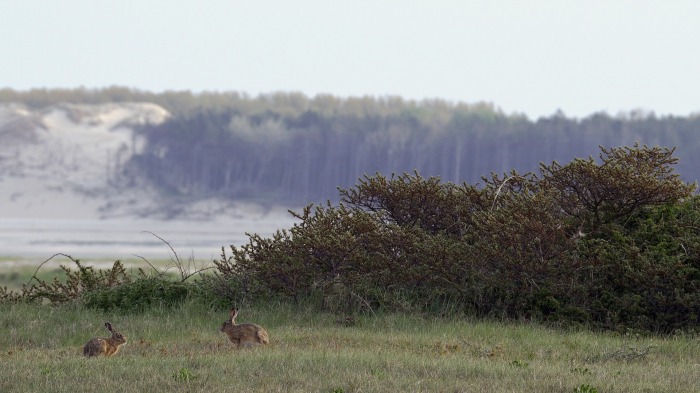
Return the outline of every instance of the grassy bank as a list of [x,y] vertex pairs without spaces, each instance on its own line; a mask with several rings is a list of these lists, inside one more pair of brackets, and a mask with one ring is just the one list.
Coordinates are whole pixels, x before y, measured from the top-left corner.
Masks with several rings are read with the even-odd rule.
[[[76,308],[54,308],[26,305],[0,305],[0,391],[63,392],[103,391],[294,391],[305,392],[418,391],[512,392],[517,391],[561,392],[588,391],[609,392],[691,392],[697,390],[700,370],[700,341],[695,337],[636,337],[584,332],[550,330],[536,325],[438,319],[394,314],[358,317],[355,326],[336,324],[336,315],[315,312],[311,309],[278,305],[242,309],[239,322],[257,322],[270,331],[271,344],[263,348],[235,350],[218,329],[227,312],[195,304],[187,304],[174,310],[154,309],[142,314],[111,314]],[[107,319],[128,337],[129,343],[113,358],[87,359],[81,356],[81,347],[92,336],[107,336],[102,324]]]

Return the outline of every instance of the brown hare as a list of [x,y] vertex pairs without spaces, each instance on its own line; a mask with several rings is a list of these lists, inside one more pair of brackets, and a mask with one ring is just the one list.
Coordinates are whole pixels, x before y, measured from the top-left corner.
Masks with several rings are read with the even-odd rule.
[[225,321],[221,326],[220,331],[226,334],[231,342],[238,347],[251,347],[260,344],[269,344],[269,337],[267,331],[259,325],[250,323],[240,324],[236,324],[235,319],[238,313],[238,309],[233,307],[230,311],[230,319]]
[[86,343],[83,348],[83,354],[88,357],[97,356],[111,356],[117,353],[122,345],[126,344],[127,338],[121,333],[114,330],[109,322],[105,322],[105,326],[112,335],[110,338],[93,338]]

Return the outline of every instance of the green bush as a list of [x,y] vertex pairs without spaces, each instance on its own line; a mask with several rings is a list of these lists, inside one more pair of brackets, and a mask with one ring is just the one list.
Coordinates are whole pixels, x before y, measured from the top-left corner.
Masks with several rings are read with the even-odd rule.
[[154,305],[172,305],[179,304],[195,291],[199,284],[195,282],[190,283],[162,274],[149,276],[142,269],[135,275],[128,274],[121,261],[115,261],[111,268],[102,270],[83,265],[80,261],[64,254],[58,254],[66,257],[75,264],[75,269],[62,265],[61,269],[65,272],[65,280],[60,280],[55,276],[52,281],[45,281],[37,277],[36,272],[28,283],[19,291],[10,291],[3,287],[0,291],[0,302],[42,302],[54,305],[72,303],[104,310],[139,311]]
[[91,291],[84,295],[82,302],[86,307],[104,310],[141,311],[155,305],[170,306],[179,304],[187,298],[191,290],[192,284],[180,282],[161,276],[150,277],[143,275],[134,280],[112,288],[102,288]]
[[[21,292],[10,291],[3,287],[0,291],[0,302],[48,302],[54,304],[74,302],[79,302],[85,294],[93,291],[114,288],[130,282],[132,277],[127,273],[122,263],[117,259],[111,269],[97,270],[90,266],[85,266],[78,260],[64,254],[59,253],[46,260],[41,264],[28,283],[23,285]],[[36,275],[43,265],[58,256],[64,256],[76,265],[76,270],[61,264],[61,268],[65,274],[65,280],[61,280],[55,275],[51,281],[44,281]]]
[[576,160],[566,165],[541,165],[540,174],[492,174],[480,188],[466,184],[460,186],[420,175],[364,176],[353,190],[340,190],[341,203],[309,206],[297,215],[301,222],[268,238],[252,235],[247,245],[232,248],[231,256],[219,262],[218,275],[248,283],[247,288],[272,296],[280,295],[298,299],[320,298],[324,307],[347,311],[359,308],[463,312],[483,316],[529,318],[560,323],[584,324],[605,329],[667,331],[696,327],[700,310],[700,213],[694,184],[685,184],[673,172],[673,149],[634,147],[603,149],[599,160]]

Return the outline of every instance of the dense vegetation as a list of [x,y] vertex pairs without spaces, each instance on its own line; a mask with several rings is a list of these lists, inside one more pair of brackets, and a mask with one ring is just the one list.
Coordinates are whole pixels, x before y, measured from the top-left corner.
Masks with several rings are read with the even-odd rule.
[[[237,93],[146,92],[125,88],[114,87],[100,90],[78,89],[39,89],[23,92],[0,90],[0,102],[19,102],[37,108],[61,102],[94,103],[145,101],[161,105],[173,114],[168,122],[141,129],[147,141],[146,149],[126,166],[124,174],[129,180],[140,175],[169,195],[190,198],[214,195],[293,205],[339,199],[336,187],[349,188],[365,174],[383,173],[387,175],[418,172],[427,177],[439,177],[442,181],[478,183],[484,174],[508,172],[513,168],[523,173],[537,171],[539,162],[567,162],[575,158],[595,155],[599,146],[631,146],[637,142],[651,146],[677,146],[677,172],[685,181],[696,181],[700,172],[700,137],[700,116],[680,117],[661,117],[639,111],[613,116],[601,112],[582,119],[571,119],[560,113],[534,120],[515,114],[504,114],[492,105],[482,103],[470,104],[433,100],[416,102],[395,97],[338,98],[325,94],[311,98],[299,93],[278,93],[253,97]],[[140,182],[123,182],[119,184],[144,184]]]
[[244,286],[240,290],[254,294],[283,294],[295,299],[319,296],[327,306],[351,309],[387,308],[408,311],[418,309],[512,318],[523,318],[581,324],[608,329],[626,329],[665,332],[697,328],[700,314],[700,198],[694,192],[696,184],[686,184],[672,171],[676,160],[670,149],[639,147],[602,149],[599,161],[579,158],[565,165],[542,165],[539,174],[520,174],[516,172],[484,179],[485,186],[460,185],[415,175],[365,177],[353,189],[341,190],[341,203],[307,207],[299,216],[301,223],[268,238],[252,235],[249,244],[234,249],[229,259],[216,263],[219,272]]
[[248,244],[223,252],[213,272],[193,280],[192,273],[180,266],[180,280],[144,272],[130,278],[118,262],[110,271],[96,271],[78,264],[77,272],[67,271],[67,283],[36,280],[19,292],[0,292],[5,301],[77,302],[101,309],[143,309],[162,302],[175,304],[193,296],[217,305],[284,298],[299,302],[317,301],[324,308],[345,312],[388,310],[411,312],[415,310],[514,319],[533,319],[553,323],[576,324],[605,329],[664,332],[697,329],[700,312],[700,197],[694,193],[696,185],[683,182],[673,170],[677,160],[669,148],[638,146],[602,149],[599,159],[577,159],[567,164],[542,164],[538,173],[494,175],[483,179],[484,186],[450,183],[416,174],[366,176],[353,188],[340,190],[340,203],[311,205],[296,214],[301,222],[266,239],[253,233]]

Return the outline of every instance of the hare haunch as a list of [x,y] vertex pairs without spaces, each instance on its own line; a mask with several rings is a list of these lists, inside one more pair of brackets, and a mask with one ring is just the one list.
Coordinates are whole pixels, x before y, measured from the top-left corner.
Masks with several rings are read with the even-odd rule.
[[86,343],[83,348],[83,352],[84,356],[92,357],[93,356],[111,356],[117,353],[122,345],[126,344],[127,338],[121,333],[114,330],[109,322],[105,322],[105,326],[112,335],[110,338],[93,338]]
[[220,331],[225,333],[233,344],[239,347],[249,347],[261,344],[269,344],[269,337],[267,331],[259,325],[251,323],[240,324],[236,324],[235,319],[238,313],[238,309],[233,307],[230,311],[230,319],[225,321],[221,326]]

